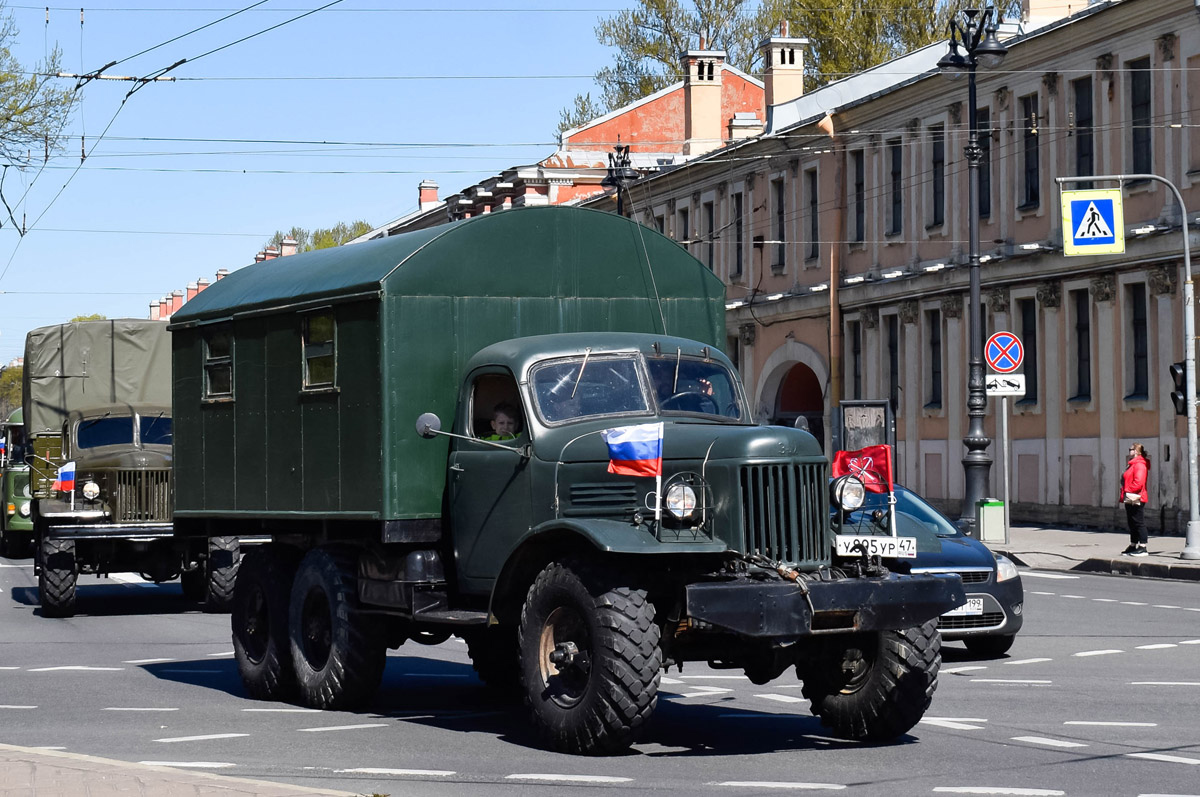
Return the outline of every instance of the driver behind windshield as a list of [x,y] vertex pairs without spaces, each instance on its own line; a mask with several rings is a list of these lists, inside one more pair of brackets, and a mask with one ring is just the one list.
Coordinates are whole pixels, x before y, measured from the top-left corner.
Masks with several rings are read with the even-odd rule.
[[737,418],[740,414],[733,384],[726,370],[718,364],[686,359],[662,358],[648,360],[648,366],[659,406],[665,411],[693,412]]

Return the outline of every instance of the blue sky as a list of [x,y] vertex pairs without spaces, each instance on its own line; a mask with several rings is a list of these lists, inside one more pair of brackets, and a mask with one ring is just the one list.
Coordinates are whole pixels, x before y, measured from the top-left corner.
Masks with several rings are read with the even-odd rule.
[[[94,80],[83,88],[66,147],[42,169],[40,158],[27,170],[8,169],[3,196],[30,228],[22,239],[8,222],[0,228],[0,365],[21,354],[27,330],[92,312],[114,317],[146,317],[150,301],[216,271],[247,266],[273,231],[298,226],[310,229],[362,218],[377,225],[415,209],[419,181],[436,179],[443,196],[509,166],[532,162],[552,151],[560,111],[578,93],[595,90],[590,76],[612,57],[592,33],[597,20],[628,4],[619,0],[522,0],[470,3],[471,8],[439,9],[435,0],[350,0],[216,53],[196,57],[323,5],[322,0],[270,0],[257,8],[111,68],[106,74],[145,76],[187,57],[191,61],[170,72],[178,81],[145,85],[122,104],[131,83]],[[60,46],[65,72],[88,73],[250,5],[255,0],[85,1],[82,31],[78,8],[51,5],[49,25],[44,5],[11,0],[6,4],[20,31],[13,51],[27,69],[42,59],[47,47]],[[340,142],[324,144],[224,143],[220,140]],[[78,171],[81,134],[90,155]]]

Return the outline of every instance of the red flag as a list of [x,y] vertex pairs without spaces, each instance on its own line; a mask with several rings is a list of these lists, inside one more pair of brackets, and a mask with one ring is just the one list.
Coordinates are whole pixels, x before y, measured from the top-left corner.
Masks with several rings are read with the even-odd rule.
[[865,447],[856,451],[836,451],[832,466],[832,474],[835,478],[844,475],[853,475],[862,480],[867,490],[878,493],[893,492],[894,488],[893,484],[891,447],[887,445],[876,445]]

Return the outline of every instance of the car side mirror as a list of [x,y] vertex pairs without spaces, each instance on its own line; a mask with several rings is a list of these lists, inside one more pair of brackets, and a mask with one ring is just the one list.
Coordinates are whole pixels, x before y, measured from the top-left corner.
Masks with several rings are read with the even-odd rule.
[[440,419],[435,413],[428,412],[420,415],[416,422],[416,429],[418,434],[423,438],[430,439],[434,437],[440,432],[442,427]]

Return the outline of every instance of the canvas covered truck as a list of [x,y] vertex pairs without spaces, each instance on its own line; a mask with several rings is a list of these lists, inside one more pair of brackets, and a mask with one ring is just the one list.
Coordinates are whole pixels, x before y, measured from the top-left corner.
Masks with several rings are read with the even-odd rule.
[[[213,285],[172,317],[177,535],[270,534],[273,541],[245,555],[234,591],[233,648],[248,695],[330,709],[362,707],[378,687],[388,648],[461,636],[482,680],[524,698],[537,728],[555,750],[588,754],[625,750],[653,714],[662,669],[696,661],[743,672],[763,684],[794,668],[817,715],[838,733],[855,739],[890,739],[912,728],[930,704],[941,659],[936,617],[964,601],[957,577],[894,576],[875,558],[833,559],[827,459],[808,432],[755,425],[737,371],[723,353],[724,286],[678,244],[621,216],[556,207],[508,210],[431,229],[252,265]],[[837,499],[852,507],[862,483],[837,480]],[[661,466],[644,448],[660,444]]]
[[31,495],[29,481],[29,468],[25,461],[25,446],[23,412],[21,408],[16,408],[0,426],[0,500],[4,501],[0,515],[0,555],[18,558],[29,556],[33,549],[33,525],[31,517]]
[[176,539],[172,526],[172,442],[170,344],[165,322],[129,319],[72,322],[35,329],[26,335],[23,408],[31,486],[31,515],[36,545],[35,563],[42,616],[63,617],[75,614],[78,576],[132,572],[156,583],[181,578],[186,596],[205,601],[206,610],[223,611],[231,599],[237,564],[238,539],[226,536],[194,541]]

